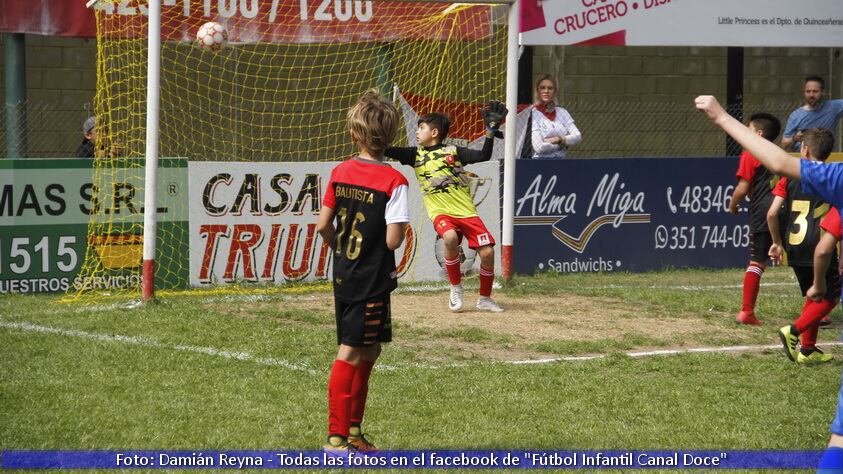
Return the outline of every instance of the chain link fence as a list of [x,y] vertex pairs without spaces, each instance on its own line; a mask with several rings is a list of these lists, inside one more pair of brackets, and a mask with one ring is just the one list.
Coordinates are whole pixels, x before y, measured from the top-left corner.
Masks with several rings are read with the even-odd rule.
[[[695,110],[690,96],[687,102],[679,103],[664,102],[612,103],[570,103],[564,105],[574,119],[583,136],[582,142],[568,150],[568,157],[575,158],[644,157],[736,156],[741,152],[739,145],[729,141],[724,133],[710,123],[706,116]],[[783,133],[788,116],[800,103],[783,103],[774,107],[746,104],[742,107],[732,107],[730,113],[746,123],[751,115],[761,112],[769,113],[780,119]]]
[[[46,103],[28,103],[16,105],[7,105],[0,109],[0,121],[3,125],[4,132],[0,135],[0,159],[13,157],[48,158],[61,158],[74,157],[83,138],[82,125],[86,118],[93,114],[91,104],[87,103],[76,106],[64,106]],[[10,130],[7,124],[7,117],[12,113],[16,127]]]
[[[583,141],[568,152],[571,158],[723,156],[739,154],[740,148],[728,141],[726,135],[710,123],[705,116],[695,110],[691,98],[685,103],[658,102],[616,103],[573,102],[565,104],[583,135]],[[0,158],[9,158],[18,145],[24,147],[23,157],[42,158],[54,158],[73,157],[82,139],[82,122],[92,114],[91,103],[70,107],[53,104],[38,104],[28,103],[17,108],[8,106],[0,110],[0,119],[6,129],[6,115],[25,107],[25,120],[19,120],[17,129],[0,134]],[[742,115],[744,123],[755,112],[768,112],[779,118],[783,127],[790,113],[801,104],[794,102],[768,107],[747,104],[743,106]],[[835,150],[841,150],[841,134],[838,129]]]

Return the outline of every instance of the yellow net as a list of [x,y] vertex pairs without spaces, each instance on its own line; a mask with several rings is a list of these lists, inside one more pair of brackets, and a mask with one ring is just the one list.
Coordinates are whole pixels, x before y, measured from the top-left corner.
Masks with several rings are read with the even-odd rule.
[[[158,210],[156,288],[168,290],[235,282],[241,291],[272,287],[289,281],[325,279],[324,249],[306,250],[312,271],[294,271],[303,266],[302,246],[312,240],[310,225],[256,228],[246,220],[239,228],[190,227],[195,215],[189,199],[203,200],[205,215],[219,209],[248,216],[258,208],[264,217],[272,211],[298,212],[314,222],[321,177],[308,183],[307,163],[342,160],[356,153],[345,126],[345,113],[366,89],[376,87],[399,104],[396,90],[416,113],[443,111],[452,117],[451,137],[471,141],[483,133],[479,110],[490,99],[504,99],[507,6],[367,0],[162,0],[160,94],[160,167],[156,197]],[[69,292],[69,297],[139,292],[145,182],[142,158],[146,148],[147,12],[146,1],[102,2],[96,6],[98,75],[95,105],[99,136],[95,169],[89,238],[84,267]],[[232,256],[236,268],[225,282],[219,276],[199,275],[223,238],[245,242]],[[279,164],[278,171],[250,183],[223,168],[203,180],[195,178],[207,163],[233,162],[247,167],[266,162]],[[198,46],[197,33],[206,22],[218,23],[229,41],[216,52]],[[189,258],[198,235],[206,257]],[[259,259],[250,248],[257,238],[267,248]],[[215,193],[225,187],[237,191],[227,203]],[[271,244],[275,232],[297,237]]]

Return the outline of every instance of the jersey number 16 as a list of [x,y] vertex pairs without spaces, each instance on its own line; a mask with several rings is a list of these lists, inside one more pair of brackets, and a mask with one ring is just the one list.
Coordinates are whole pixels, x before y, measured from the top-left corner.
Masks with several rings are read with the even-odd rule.
[[357,225],[365,220],[365,216],[360,211],[356,212],[353,219],[349,225],[348,219],[348,212],[346,208],[341,208],[338,212],[339,221],[338,232],[336,236],[335,254],[340,254],[345,246],[346,257],[350,260],[356,260],[359,256],[362,249],[363,239],[363,234],[357,229]]

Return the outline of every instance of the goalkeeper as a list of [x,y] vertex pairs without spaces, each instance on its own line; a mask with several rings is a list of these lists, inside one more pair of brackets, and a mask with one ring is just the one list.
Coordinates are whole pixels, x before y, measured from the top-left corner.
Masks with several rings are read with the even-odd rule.
[[486,137],[481,151],[442,143],[449,131],[450,119],[442,113],[428,113],[419,117],[416,135],[418,147],[391,147],[386,149],[385,156],[397,160],[404,165],[413,166],[423,197],[425,207],[437,233],[443,239],[445,246],[445,266],[451,286],[448,306],[451,311],[458,312],[463,309],[463,289],[461,283],[460,260],[460,244],[463,238],[467,239],[469,248],[476,250],[480,258],[480,291],[476,306],[478,310],[500,313],[504,311],[491,297],[494,274],[494,239],[478,215],[468,185],[463,168],[464,165],[487,161],[491,158],[494,141],[501,122],[505,118],[507,110],[501,102],[492,101],[482,112]]

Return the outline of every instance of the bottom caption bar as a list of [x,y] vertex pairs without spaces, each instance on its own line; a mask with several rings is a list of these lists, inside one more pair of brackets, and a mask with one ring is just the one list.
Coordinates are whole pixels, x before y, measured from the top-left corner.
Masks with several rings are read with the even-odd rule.
[[382,451],[374,453],[350,452],[294,451],[62,451],[6,450],[0,453],[0,468],[7,469],[43,468],[60,469],[137,468],[149,469],[266,468],[292,469],[313,468],[428,468],[433,469],[450,468],[551,469],[614,468],[623,469],[674,468],[678,469],[745,468],[815,469],[819,467],[841,469],[841,459],[823,458],[821,451],[521,451],[496,450],[492,451],[429,450],[419,451]]

